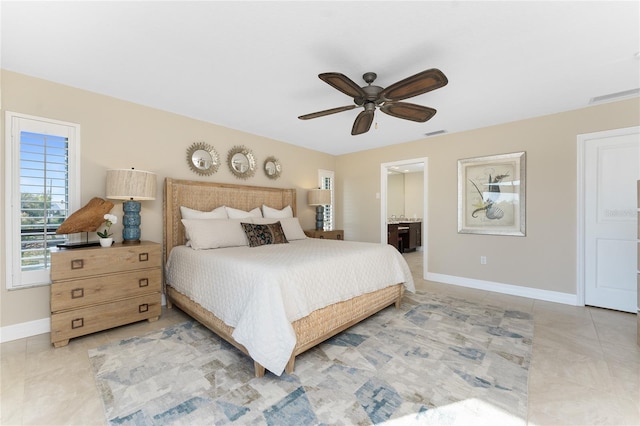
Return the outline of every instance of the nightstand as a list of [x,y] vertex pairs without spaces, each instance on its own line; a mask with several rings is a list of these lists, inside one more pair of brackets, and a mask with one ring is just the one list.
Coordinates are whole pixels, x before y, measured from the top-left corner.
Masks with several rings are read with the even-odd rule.
[[328,231],[320,230],[305,230],[304,232],[308,237],[313,238],[325,239],[342,240],[344,239],[344,230],[332,230]]
[[78,249],[56,250],[51,252],[51,342],[56,347],[66,346],[71,338],[143,320],[156,321],[161,313],[161,283],[162,279],[161,258],[161,246],[157,243],[144,241],[139,244],[131,245],[116,244],[109,248],[95,247]]

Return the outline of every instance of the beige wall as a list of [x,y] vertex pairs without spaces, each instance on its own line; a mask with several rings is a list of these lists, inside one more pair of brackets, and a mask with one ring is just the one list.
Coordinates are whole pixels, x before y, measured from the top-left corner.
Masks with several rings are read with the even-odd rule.
[[[428,228],[427,257],[428,272],[433,273],[571,294],[576,294],[576,247],[577,135],[586,133],[640,125],[640,109],[637,98],[465,132],[447,135],[340,156],[337,164],[337,198],[342,207],[346,239],[380,242],[380,201],[375,194],[380,192],[380,163],[428,157],[428,212],[424,213]],[[457,159],[514,152],[527,151],[527,185],[527,233],[526,237],[457,234]],[[480,265],[480,255],[487,256],[487,265]]]
[[407,218],[423,218],[424,182],[424,173],[420,172],[415,172],[413,173],[408,173],[404,174],[405,180],[405,190],[404,213]]
[[403,216],[409,218],[417,217],[419,218],[423,217],[423,204],[424,174],[420,172],[412,173],[396,173],[387,175],[387,217],[395,216],[398,217]]
[[404,215],[405,207],[405,175],[401,173],[391,174],[387,176],[387,217],[395,216],[397,217]]
[[[2,70],[1,81],[2,121],[6,110],[81,124],[81,182],[83,206],[94,196],[105,197],[105,173],[108,168],[134,168],[152,171],[158,174],[158,192],[156,200],[142,203],[142,239],[162,242],[162,183],[165,177],[265,186],[298,188],[297,207],[304,228],[314,227],[314,210],[306,205],[306,190],[317,186],[318,169],[335,170],[335,160],[333,156],[173,114],[89,92]],[[49,286],[7,292],[5,282],[5,266],[4,245],[0,245],[2,256],[0,326],[7,326],[49,317]],[[226,153],[235,145],[244,145],[253,150],[260,168],[267,156],[272,155],[279,159],[283,167],[282,177],[277,180],[268,180],[261,168],[249,180],[240,180],[230,173],[226,164]],[[200,177],[190,170],[186,161],[186,149],[196,141],[204,141],[214,146],[224,163],[213,176]],[[5,211],[4,154],[2,149],[1,197],[3,217]],[[122,218],[121,203],[117,202],[112,212]],[[115,237],[121,240],[121,224],[113,226]],[[1,221],[0,241],[5,241],[4,219]],[[3,140],[5,135],[3,123],[2,134]]]

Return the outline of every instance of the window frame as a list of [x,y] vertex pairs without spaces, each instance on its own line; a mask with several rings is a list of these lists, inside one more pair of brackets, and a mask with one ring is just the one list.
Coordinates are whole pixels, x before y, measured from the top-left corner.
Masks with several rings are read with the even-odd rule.
[[42,286],[50,284],[50,267],[33,271],[22,271],[21,264],[21,200],[20,177],[21,166],[20,161],[21,135],[22,131],[66,137],[68,145],[67,152],[68,179],[67,183],[68,199],[68,214],[77,210],[80,206],[81,187],[80,182],[80,124],[13,112],[5,111],[5,254],[6,268],[5,286],[8,290],[12,290]]

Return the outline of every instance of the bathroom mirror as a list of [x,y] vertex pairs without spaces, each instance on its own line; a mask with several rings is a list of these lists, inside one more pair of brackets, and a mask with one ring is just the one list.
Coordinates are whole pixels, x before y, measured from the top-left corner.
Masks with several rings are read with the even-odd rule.
[[187,162],[192,171],[202,176],[211,175],[217,171],[220,164],[218,154],[212,146],[204,142],[196,142],[187,149]]
[[275,157],[271,156],[265,160],[264,165],[264,171],[268,178],[273,179],[277,179],[281,176],[282,167],[278,160]]
[[252,151],[243,146],[234,146],[229,152],[227,158],[228,165],[232,173],[238,178],[245,179],[254,175],[256,166],[255,158]]

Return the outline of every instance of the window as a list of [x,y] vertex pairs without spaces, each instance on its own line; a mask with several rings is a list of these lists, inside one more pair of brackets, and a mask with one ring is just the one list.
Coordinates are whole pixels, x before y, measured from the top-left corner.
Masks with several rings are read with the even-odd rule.
[[324,230],[334,230],[334,211],[333,206],[335,205],[334,192],[334,172],[326,170],[319,170],[319,185],[320,189],[331,189],[331,205],[324,205]]
[[7,289],[49,284],[50,249],[66,240],[68,236],[55,234],[56,230],[72,211],[77,210],[79,202],[79,186],[77,177],[79,173],[79,125],[6,112],[6,160],[5,175],[6,217]]

